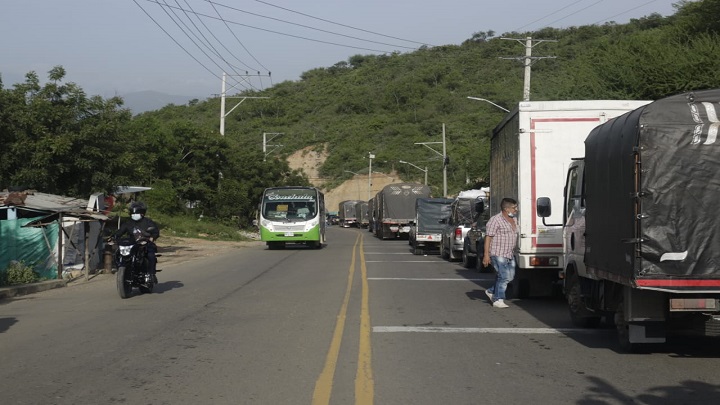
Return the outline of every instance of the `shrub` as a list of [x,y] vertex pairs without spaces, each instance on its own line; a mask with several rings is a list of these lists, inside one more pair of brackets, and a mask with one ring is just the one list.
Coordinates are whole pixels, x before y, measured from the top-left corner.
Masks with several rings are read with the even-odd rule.
[[5,272],[6,276],[6,284],[8,285],[27,284],[39,281],[39,274],[34,271],[32,267],[29,266],[22,261],[11,261]]

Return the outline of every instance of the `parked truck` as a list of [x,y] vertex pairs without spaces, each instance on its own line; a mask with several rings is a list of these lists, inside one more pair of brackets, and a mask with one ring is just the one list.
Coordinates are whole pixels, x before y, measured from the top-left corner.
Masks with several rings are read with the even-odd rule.
[[394,183],[386,186],[377,193],[374,208],[376,212],[376,216],[374,225],[375,229],[375,236],[381,239],[389,239],[409,236],[410,225],[414,223],[415,213],[415,202],[416,198],[430,197],[430,188],[426,185],[415,183]]
[[516,297],[525,297],[531,295],[550,295],[559,290],[560,285],[559,272],[564,269],[562,243],[562,226],[554,225],[562,222],[561,214],[555,214],[548,218],[548,224],[539,221],[535,211],[535,202],[538,196],[546,196],[558,201],[562,199],[563,177],[573,157],[582,156],[584,139],[592,129],[610,119],[648,103],[648,101],[594,100],[574,100],[570,101],[534,101],[522,102],[508,114],[493,131],[491,139],[490,182],[492,193],[490,197],[489,214],[494,215],[500,211],[500,201],[507,196],[518,200],[519,210],[520,234],[518,244],[516,276],[511,288]]
[[357,223],[356,211],[355,207],[357,203],[362,202],[361,200],[346,200],[340,202],[338,211],[339,221],[340,226],[344,227],[348,227],[353,226]]
[[411,228],[409,236],[409,243],[415,255],[426,254],[429,252],[440,252],[440,245],[442,238],[442,231],[445,226],[444,220],[450,216],[451,206],[454,200],[449,198],[431,198],[417,198],[415,208],[415,221]]
[[[717,138],[720,121],[720,90],[706,90],[672,96],[636,109],[594,129],[585,140],[584,159],[575,160],[568,171],[563,207],[560,212],[564,214],[564,288],[572,319],[577,325],[592,326],[598,324],[604,315],[615,323],[622,347],[632,350],[649,343],[662,343],[671,331],[716,336],[720,335],[720,220],[716,208],[720,199],[720,142]],[[536,206],[541,217],[552,216],[550,198],[540,198]]]
[[369,224],[369,205],[368,201],[358,201],[355,206],[356,224],[358,228],[367,228]]

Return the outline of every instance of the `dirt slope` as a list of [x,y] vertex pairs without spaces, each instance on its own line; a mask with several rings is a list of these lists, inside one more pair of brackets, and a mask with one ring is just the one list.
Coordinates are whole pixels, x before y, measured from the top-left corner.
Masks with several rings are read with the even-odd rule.
[[386,185],[403,181],[393,172],[388,175],[380,173],[374,172],[372,178],[370,188],[367,174],[354,175],[352,179],[344,182],[340,185],[332,190],[324,190],[323,186],[328,180],[319,176],[319,168],[324,162],[327,157],[327,152],[324,151],[319,153],[313,150],[313,147],[308,147],[292,154],[288,159],[289,166],[293,169],[299,169],[305,172],[313,185],[322,189],[325,193],[325,199],[327,211],[331,212],[338,211],[339,202],[347,200],[363,200],[367,201]]

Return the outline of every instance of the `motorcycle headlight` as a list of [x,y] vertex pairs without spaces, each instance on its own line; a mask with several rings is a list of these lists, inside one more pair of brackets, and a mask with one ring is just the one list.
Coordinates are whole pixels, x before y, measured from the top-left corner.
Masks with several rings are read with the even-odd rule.
[[120,246],[119,249],[121,256],[129,256],[132,248],[132,246]]

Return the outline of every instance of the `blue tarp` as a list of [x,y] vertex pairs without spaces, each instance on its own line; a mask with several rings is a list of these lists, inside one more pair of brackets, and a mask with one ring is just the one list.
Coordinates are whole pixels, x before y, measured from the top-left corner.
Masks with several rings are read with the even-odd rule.
[[7,267],[12,260],[21,261],[30,266],[44,279],[56,279],[58,269],[53,253],[56,249],[59,229],[57,222],[41,227],[34,227],[22,228],[26,224],[39,218],[28,218],[0,221],[0,272],[4,278]]

